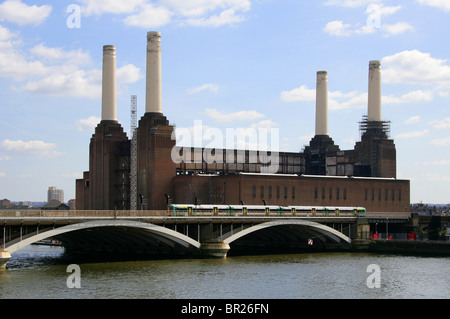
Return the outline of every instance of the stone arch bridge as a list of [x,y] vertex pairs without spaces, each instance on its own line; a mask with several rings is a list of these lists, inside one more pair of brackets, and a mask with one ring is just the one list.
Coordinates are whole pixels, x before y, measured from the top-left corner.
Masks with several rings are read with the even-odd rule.
[[67,250],[114,254],[224,257],[229,253],[279,252],[312,250],[349,249],[354,238],[361,238],[367,219],[354,216],[308,216],[254,215],[218,215],[211,212],[193,216],[187,215],[173,216],[167,211],[31,211],[0,211],[0,266],[4,268],[8,260],[14,252],[24,247],[50,239],[59,241]]

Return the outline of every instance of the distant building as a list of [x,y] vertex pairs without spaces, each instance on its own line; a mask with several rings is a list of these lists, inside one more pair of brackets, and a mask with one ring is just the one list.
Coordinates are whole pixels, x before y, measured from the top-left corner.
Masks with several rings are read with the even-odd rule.
[[63,203],[61,203],[57,200],[51,200],[50,202],[40,208],[43,210],[70,210],[69,206]]
[[3,199],[1,200],[0,201],[0,208],[9,208],[13,206],[15,206],[10,202],[11,201],[7,199]]
[[71,210],[75,210],[76,208],[76,203],[75,199],[72,199],[68,201],[68,206],[69,206]]
[[64,203],[64,192],[62,189],[58,189],[54,186],[52,186],[48,188],[48,192],[47,201],[49,204],[52,200],[56,200],[60,202],[60,203]]

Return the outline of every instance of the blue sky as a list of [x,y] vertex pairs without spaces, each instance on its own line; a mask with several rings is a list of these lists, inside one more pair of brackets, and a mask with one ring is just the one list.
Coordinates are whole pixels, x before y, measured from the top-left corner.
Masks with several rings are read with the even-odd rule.
[[75,197],[75,179],[88,169],[89,140],[101,114],[101,86],[102,46],[108,44],[116,45],[118,76],[118,120],[128,133],[130,124],[130,95],[138,95],[138,117],[144,114],[146,43],[146,31],[161,31],[162,37],[163,113],[179,128],[191,128],[197,120],[206,128],[279,128],[279,146],[281,151],[301,151],[314,133],[316,71],[328,71],[329,101],[329,134],[341,149],[352,149],[360,139],[358,123],[367,112],[368,65],[370,60],[382,60],[383,120],[391,121],[391,135],[397,147],[397,178],[411,179],[411,202],[450,203],[450,43],[447,38],[450,28],[450,2],[446,0],[397,1],[393,0],[331,0],[309,1],[287,0],[137,0],[117,1],[95,0],[48,1],[8,0],[0,2],[0,197],[15,200],[45,201],[48,186],[64,188],[66,201]]

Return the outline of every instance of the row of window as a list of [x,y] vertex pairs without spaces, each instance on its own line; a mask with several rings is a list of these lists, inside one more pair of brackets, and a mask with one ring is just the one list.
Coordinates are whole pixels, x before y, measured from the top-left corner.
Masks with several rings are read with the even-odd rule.
[[[267,195],[268,199],[271,199],[273,195],[272,192],[273,190],[272,186],[267,186]],[[260,186],[260,198],[264,200],[265,192],[265,188],[264,186]],[[253,184],[252,191],[252,198],[256,198],[257,194],[257,187]],[[276,186],[275,189],[275,195],[278,200],[280,197],[280,186]],[[284,185],[283,191],[283,195],[286,200],[288,197],[288,187]],[[292,198],[295,198],[295,186],[292,186],[290,194]]]
[[[382,189],[370,189],[364,188],[364,200],[369,200],[370,198],[373,202],[376,198],[380,202],[383,198],[387,202],[390,198],[393,202],[397,198],[398,201],[401,201],[402,197],[402,193],[400,189],[397,190],[397,192],[393,189],[389,190],[384,188],[384,195]],[[322,187],[320,191],[320,195],[322,199],[326,199],[327,195],[331,201],[333,197],[337,200],[341,199],[346,200],[347,198],[347,189],[345,188],[342,189],[338,188],[333,189],[332,186],[328,188],[328,195],[325,188],[326,187]],[[273,195],[278,199],[280,198],[280,194],[281,188],[278,186],[274,187],[275,195],[273,192],[273,186],[267,186],[267,198],[271,199]],[[290,193],[287,186],[284,186],[282,190],[283,192],[283,196],[286,200],[290,196],[295,199],[295,186],[290,187]],[[259,189],[260,198],[263,199],[265,198],[265,186],[260,186]],[[256,185],[253,185],[252,190],[252,197],[253,199],[257,197],[257,189]],[[319,188],[315,186],[314,191],[314,198],[317,199],[319,198]]]

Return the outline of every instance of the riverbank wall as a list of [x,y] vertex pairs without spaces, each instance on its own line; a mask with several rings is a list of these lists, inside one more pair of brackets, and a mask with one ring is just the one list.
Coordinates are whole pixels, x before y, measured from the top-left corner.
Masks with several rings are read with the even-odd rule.
[[371,240],[369,241],[352,243],[352,245],[354,250],[359,251],[381,253],[413,255],[436,256],[441,256],[450,257],[450,241],[426,241],[404,240]]

